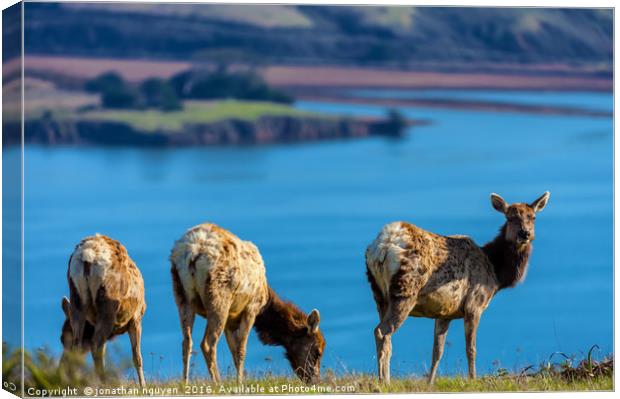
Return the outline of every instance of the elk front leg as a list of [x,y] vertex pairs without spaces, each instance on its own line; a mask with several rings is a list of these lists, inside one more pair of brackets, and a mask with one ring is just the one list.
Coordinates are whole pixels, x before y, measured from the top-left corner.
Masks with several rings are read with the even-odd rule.
[[106,379],[104,366],[105,358],[106,341],[110,336],[113,330],[114,322],[108,319],[108,320],[103,319],[97,321],[93,335],[92,349],[92,357],[96,372],[101,382],[105,383]]
[[379,381],[388,384],[390,383],[390,362],[392,351],[391,337],[396,330],[400,327],[411,311],[415,304],[417,296],[415,297],[393,299],[388,308],[381,321],[374,331],[376,343],[377,356],[379,376]]
[[72,280],[69,280],[70,297],[69,308],[69,320],[72,332],[73,332],[73,340],[72,345],[73,349],[79,351],[81,348],[83,341],[83,337],[86,320],[86,314],[81,299],[75,286]]
[[134,320],[130,322],[128,332],[132,349],[132,354],[134,366],[136,370],[138,377],[140,386],[143,387],[145,386],[145,380],[143,372],[143,365],[141,353],[141,331],[142,329],[141,324],[141,320]]
[[429,385],[434,383],[438,366],[443,354],[445,342],[450,322],[451,320],[437,319],[435,320],[434,339],[433,351],[432,360],[432,365],[431,372],[429,378]]
[[95,324],[92,342],[92,355],[96,371],[100,378],[101,382],[105,382],[104,360],[105,354],[105,346],[106,342],[111,336],[115,326],[116,318],[120,305],[118,301],[105,299],[104,291],[101,287],[97,294],[97,298],[95,304],[96,308],[97,320]]
[[469,314],[465,314],[464,322],[464,326],[466,342],[466,353],[468,362],[469,376],[470,379],[476,379],[476,369],[475,365],[476,355],[476,335],[480,317],[480,313],[471,313]]

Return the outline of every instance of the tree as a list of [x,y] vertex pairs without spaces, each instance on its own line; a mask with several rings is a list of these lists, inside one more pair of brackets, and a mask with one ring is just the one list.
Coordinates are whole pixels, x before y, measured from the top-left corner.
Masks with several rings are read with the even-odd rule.
[[124,80],[121,75],[115,72],[110,71],[102,74],[93,79],[86,82],[85,86],[85,90],[89,92],[98,93],[102,93],[107,90],[118,89],[123,87],[126,85]]
[[229,98],[286,103],[290,103],[294,101],[292,97],[285,93],[268,85],[261,76],[253,71],[242,71],[230,72],[228,68],[221,65],[213,71],[199,70],[185,71],[178,74],[171,78],[170,83],[179,97],[185,98],[204,99]]
[[133,108],[138,105],[139,99],[137,94],[125,81],[119,73],[111,72],[106,72],[86,82],[85,86],[85,90],[91,92],[101,94],[101,100],[103,108],[113,108],[117,109],[128,108]]
[[128,87],[124,86],[125,87],[113,88],[109,88],[103,91],[101,95],[102,105],[105,108],[123,109],[124,108],[135,108],[138,103],[138,97],[135,92]]
[[140,90],[143,97],[145,106],[148,108],[152,107],[161,109],[165,111],[173,111],[182,109],[182,105],[178,98],[174,88],[169,82],[159,78],[150,78],[141,83]]

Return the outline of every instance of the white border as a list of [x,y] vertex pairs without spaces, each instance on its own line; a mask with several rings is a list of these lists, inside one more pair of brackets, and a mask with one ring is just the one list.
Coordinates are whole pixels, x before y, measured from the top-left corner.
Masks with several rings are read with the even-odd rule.
[[[329,0],[305,0],[299,1],[289,0],[271,1],[249,0],[221,0],[199,1],[165,0],[135,0],[131,2],[161,3],[213,3],[274,4],[358,5],[407,5],[430,6],[509,7],[557,7],[580,8],[614,8],[614,22],[616,18],[615,2],[607,0],[566,0],[562,1],[552,0],[527,0],[515,1],[511,0],[499,1],[487,0],[467,1],[461,0],[441,1],[425,0],[413,1]],[[426,393],[418,394],[381,394],[381,398],[392,399],[408,397],[430,398],[440,396],[472,397],[478,394],[488,398],[530,398],[542,396],[550,398],[607,398],[615,397],[615,392],[549,392],[547,393],[478,393],[430,394]],[[620,242],[618,231],[617,215],[615,211],[620,201],[616,193],[616,178],[618,170],[615,155],[620,147],[615,137],[617,122],[615,112],[620,101],[614,96],[614,356],[618,334],[616,312],[618,308],[618,297],[615,290],[619,282],[619,275],[615,271],[615,266],[618,262],[619,253],[615,250]],[[22,344],[23,346],[24,316],[23,299],[24,291],[23,287],[24,271],[24,213],[22,209]],[[615,77],[618,70],[615,60],[615,56],[620,37],[614,23],[614,95],[616,92]],[[22,145],[22,208],[24,198],[24,149]],[[4,9],[16,3],[14,0],[0,0],[0,5]],[[22,85],[22,142],[23,142],[24,104],[24,93]],[[3,390],[0,390],[0,399],[16,397]],[[355,395],[338,395],[337,398],[359,398],[361,394]],[[614,387],[618,387],[619,373],[614,371]],[[62,0],[66,2],[98,2],[79,0]],[[269,398],[284,397],[280,396],[261,396]],[[106,2],[127,2],[119,0],[112,0]],[[22,3],[22,27],[24,14]],[[22,81],[24,78],[24,68],[22,68]],[[0,185],[2,167],[0,162]],[[2,50],[2,44],[0,39],[0,53]],[[22,45],[22,61],[24,54],[24,50]],[[0,241],[3,234],[0,228]],[[0,260],[3,253],[0,247]],[[3,24],[0,17],[0,29]],[[0,103],[3,98],[0,91]],[[22,44],[24,33],[22,29]],[[24,372],[22,359],[22,374]],[[2,328],[0,316],[0,330]],[[291,397],[300,395],[286,395]],[[0,206],[0,217],[2,211]]]

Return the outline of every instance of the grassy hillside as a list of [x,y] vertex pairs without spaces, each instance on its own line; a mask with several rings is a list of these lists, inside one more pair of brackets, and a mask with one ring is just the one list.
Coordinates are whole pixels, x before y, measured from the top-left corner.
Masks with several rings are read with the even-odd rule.
[[26,8],[26,53],[112,57],[153,57],[190,60],[220,60],[256,63],[283,63],[368,65],[404,67],[426,62],[452,63],[456,62],[547,63],[598,64],[609,67],[612,60],[612,11],[603,9],[390,7],[362,6],[358,7],[296,6],[270,5],[264,6],[174,4],[103,4],[27,3]]

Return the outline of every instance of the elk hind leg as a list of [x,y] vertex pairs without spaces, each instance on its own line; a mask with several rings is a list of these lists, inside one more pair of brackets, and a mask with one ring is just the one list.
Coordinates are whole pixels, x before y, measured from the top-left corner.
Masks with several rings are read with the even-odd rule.
[[392,347],[391,338],[393,334],[403,323],[409,315],[415,305],[417,296],[413,296],[406,298],[391,298],[391,301],[380,323],[375,329],[375,336],[379,374],[379,381],[388,384],[390,383],[390,362],[392,351]]
[[141,333],[142,331],[141,320],[132,320],[129,325],[128,332],[131,344],[133,361],[138,377],[140,386],[143,387],[145,386],[145,380],[143,370],[143,365],[141,351]]
[[183,379],[185,384],[188,384],[190,367],[191,354],[193,342],[192,341],[192,334],[195,317],[195,313],[192,309],[185,292],[174,263],[171,269],[171,273],[173,284],[173,291],[179,315],[183,339],[182,347],[183,363]]
[[183,363],[183,378],[186,385],[189,381],[189,377],[191,354],[193,344],[192,339],[192,334],[195,317],[195,313],[188,307],[179,308],[180,320],[183,339],[182,347]]
[[228,315],[228,307],[227,309],[218,311],[212,311],[207,313],[207,324],[201,344],[201,349],[210,374],[214,382],[218,382],[221,380],[219,370],[217,364],[217,345],[220,337],[224,331]]
[[242,382],[244,374],[244,363],[246,355],[247,341],[257,313],[254,311],[249,309],[244,312],[238,325],[235,330],[226,329],[226,337],[237,371],[237,378],[239,382]]

